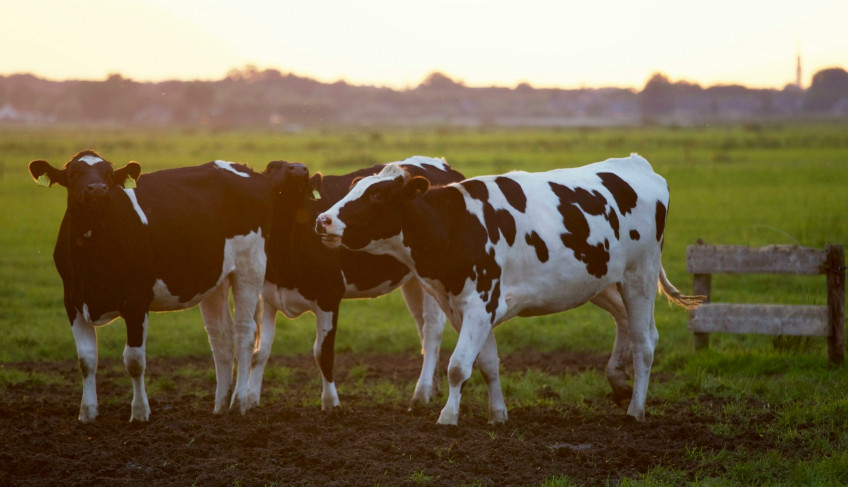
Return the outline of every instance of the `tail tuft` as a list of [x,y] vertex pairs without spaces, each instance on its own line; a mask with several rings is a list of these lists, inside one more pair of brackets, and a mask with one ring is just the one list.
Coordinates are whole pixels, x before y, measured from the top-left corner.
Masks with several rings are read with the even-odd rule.
[[686,295],[680,292],[676,287],[671,284],[666,275],[663,267],[661,265],[660,269],[658,290],[665,294],[671,303],[673,303],[690,310],[696,308],[704,302],[707,296],[699,295]]

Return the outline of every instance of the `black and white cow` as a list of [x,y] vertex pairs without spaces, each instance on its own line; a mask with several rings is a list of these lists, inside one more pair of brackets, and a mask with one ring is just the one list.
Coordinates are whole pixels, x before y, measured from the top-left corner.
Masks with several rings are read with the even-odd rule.
[[[269,237],[266,282],[262,293],[264,305],[259,345],[255,353],[250,375],[248,400],[251,406],[259,402],[263,375],[275,334],[275,318],[278,310],[292,319],[309,310],[316,315],[316,336],[313,353],[322,374],[322,410],[331,410],[340,404],[333,378],[334,342],[341,299],[378,297],[400,287],[409,309],[417,325],[424,357],[421,374],[413,396],[413,403],[427,403],[440,386],[434,377],[445,317],[435,300],[425,292],[406,266],[389,256],[328,249],[314,231],[314,221],[318,214],[343,197],[357,178],[376,174],[386,166],[382,164],[340,176],[315,174],[310,180],[308,168],[301,164],[277,161],[269,163],[265,171],[274,192],[273,220]],[[435,186],[463,180],[463,176],[452,169],[444,160],[417,156],[389,164],[424,178]],[[313,196],[313,190],[319,193],[318,199]]]
[[489,387],[489,422],[503,422],[508,418],[499,380],[498,359],[493,327],[513,317],[541,315],[563,311],[591,301],[610,311],[617,321],[616,339],[608,368],[608,377],[617,395],[628,388],[623,360],[632,352],[635,379],[627,414],[643,421],[649,376],[658,335],[653,316],[656,284],[675,302],[687,307],[697,305],[701,298],[682,295],[668,282],[661,264],[661,250],[669,198],[667,183],[643,158],[635,154],[628,158],[612,159],[583,167],[539,173],[513,172],[499,176],[485,176],[430,190],[426,179],[411,176],[398,167],[386,167],[380,174],[361,179],[349,194],[317,218],[316,229],[328,246],[394,256],[415,272],[455,326],[461,326],[458,341],[448,366],[449,398],[438,419],[441,424],[457,424],[462,384],[469,378],[475,359]]
[[[243,413],[247,407],[247,384],[256,330],[255,320],[266,267],[265,242],[270,224],[271,200],[267,179],[243,166],[220,161],[199,166],[153,172],[139,177],[140,165],[134,161],[117,170],[94,151],[86,150],[75,155],[61,170],[40,159],[30,163],[29,170],[38,183],[48,187],[55,183],[67,187],[67,207],[55,246],[54,261],[64,285],[64,303],[76,343],[83,384],[79,421],[93,421],[98,414],[95,378],[98,358],[95,327],[107,324],[122,315],[128,329],[123,361],[133,381],[132,421],[148,421],[150,412],[144,382],[146,341],[149,311],[172,311],[200,305],[216,365],[217,383],[215,413],[225,413],[228,393],[232,385],[234,346],[238,363],[238,373],[230,407]],[[229,310],[228,293],[231,286],[234,300],[234,322]]]

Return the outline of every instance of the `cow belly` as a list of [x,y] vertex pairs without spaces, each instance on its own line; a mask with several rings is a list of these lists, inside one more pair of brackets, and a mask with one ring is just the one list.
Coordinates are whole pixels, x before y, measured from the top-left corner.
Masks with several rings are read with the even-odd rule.
[[580,306],[595,297],[615,281],[608,276],[599,279],[585,274],[579,278],[569,279],[563,279],[558,276],[552,276],[548,279],[537,279],[533,281],[518,282],[514,285],[502,284],[502,291],[507,307],[505,319],[516,315],[524,317],[545,315],[565,311]]
[[389,279],[375,286],[363,289],[361,289],[354,283],[345,282],[345,290],[344,299],[373,298],[387,294],[407,282],[412,276],[411,272],[401,280],[399,281],[393,279]]
[[200,282],[197,283],[195,296],[187,299],[183,298],[169,291],[167,282],[158,277],[153,287],[153,300],[150,307],[150,311],[173,311],[193,307],[201,302],[223,283],[226,278],[238,267],[264,266],[264,239],[259,231],[253,231],[246,235],[232,237],[225,240],[221,270],[218,277],[212,286],[205,285]]
[[156,312],[181,310],[192,307],[198,304],[216,289],[223,279],[223,275],[214,287],[196,295],[187,301],[183,301],[180,297],[175,295],[169,291],[167,284],[161,279],[157,279],[153,287],[154,298],[150,306],[150,310]]
[[306,298],[296,289],[282,288],[266,281],[262,293],[262,298],[266,304],[280,311],[289,318],[295,318],[307,311],[314,311],[316,304],[315,302]]

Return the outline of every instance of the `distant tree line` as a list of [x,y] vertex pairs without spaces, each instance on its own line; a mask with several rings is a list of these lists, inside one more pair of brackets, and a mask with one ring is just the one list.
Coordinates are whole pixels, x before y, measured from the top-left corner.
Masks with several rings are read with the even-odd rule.
[[29,74],[0,76],[0,123],[40,123],[234,127],[278,125],[290,128],[305,125],[541,125],[548,126],[664,123],[687,124],[745,120],[831,118],[848,119],[848,72],[841,68],[824,69],[814,75],[811,86],[804,90],[789,84],[783,89],[752,89],[737,85],[704,87],[685,81],[673,82],[660,72],[652,76],[641,91],[615,88],[555,89],[536,89],[526,82],[514,87],[469,87],[435,71],[414,88],[399,90],[381,87],[351,85],[345,82],[325,83],[272,69],[260,70],[249,66],[231,71],[218,81],[172,81],[141,83],[114,73],[102,81],[49,81]]

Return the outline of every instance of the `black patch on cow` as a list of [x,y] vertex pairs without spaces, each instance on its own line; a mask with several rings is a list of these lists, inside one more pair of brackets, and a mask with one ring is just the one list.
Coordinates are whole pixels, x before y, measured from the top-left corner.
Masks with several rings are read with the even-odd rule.
[[605,275],[607,271],[607,266],[610,256],[603,242],[593,245],[587,244],[590,236],[590,228],[584,212],[590,215],[604,215],[610,219],[606,212],[607,203],[604,197],[597,191],[590,192],[582,188],[572,189],[553,182],[548,182],[551,188],[560,201],[558,208],[563,217],[563,222],[568,233],[561,234],[561,240],[566,247],[573,250],[575,258],[585,263],[589,274],[599,278]]
[[499,209],[495,210],[493,206],[488,203],[484,203],[483,208],[483,215],[488,234],[493,244],[497,244],[502,234],[510,247],[514,244],[516,229],[515,221],[510,212],[505,209]]
[[603,184],[610,192],[615,200],[619,210],[624,215],[628,214],[636,206],[637,200],[637,195],[631,186],[617,175],[613,173],[606,172],[598,173],[598,175],[601,179]]
[[655,219],[656,217],[656,230],[657,228],[656,236],[657,242],[661,241],[662,237],[663,237],[667,211],[666,207],[661,201],[657,201],[656,206]]
[[619,221],[617,213],[614,208],[610,208],[609,212],[606,216],[609,222],[612,229],[613,229],[616,240],[620,239],[619,234]]
[[532,232],[525,235],[525,239],[528,245],[534,247],[537,257],[541,263],[546,262],[549,258],[549,252],[546,244],[538,234],[536,231],[532,231]]
[[524,213],[526,209],[527,198],[520,184],[511,178],[500,176],[495,179],[495,183],[496,183],[510,205],[522,213]]
[[461,183],[471,197],[482,202],[483,206],[483,215],[484,221],[489,238],[493,244],[497,244],[502,234],[510,247],[514,244],[516,231],[515,220],[509,211],[505,209],[495,209],[488,200],[489,196],[489,191],[484,182],[472,179],[464,181]]
[[461,182],[461,184],[466,190],[472,198],[479,200],[485,203],[488,201],[489,193],[487,188],[484,182],[477,180],[472,179]]
[[640,235],[638,231],[636,230],[631,230],[629,234],[631,239],[635,241],[637,241],[640,239]]

